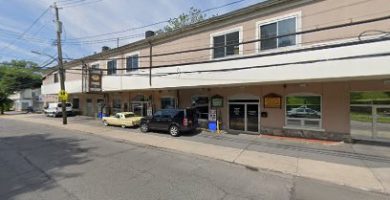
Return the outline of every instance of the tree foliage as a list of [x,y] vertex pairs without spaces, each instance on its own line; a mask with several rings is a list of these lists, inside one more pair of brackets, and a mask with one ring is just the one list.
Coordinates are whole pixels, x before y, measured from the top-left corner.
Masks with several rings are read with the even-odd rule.
[[42,77],[40,71],[35,63],[29,61],[19,60],[12,60],[11,62],[0,64],[0,111],[2,115],[5,109],[12,102],[9,98],[9,94],[10,95],[17,91],[28,88],[37,88],[41,86],[42,82]]
[[171,32],[189,25],[205,20],[207,16],[206,14],[203,14],[201,10],[193,7],[191,7],[188,13],[183,13],[178,16],[178,17],[170,19],[165,27],[157,31],[156,30],[156,34]]

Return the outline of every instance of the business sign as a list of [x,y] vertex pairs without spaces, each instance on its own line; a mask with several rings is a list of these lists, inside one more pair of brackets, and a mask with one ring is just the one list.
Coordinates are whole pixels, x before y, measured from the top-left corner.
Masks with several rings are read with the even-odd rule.
[[264,96],[264,108],[282,108],[282,97],[279,95],[271,93],[272,94],[267,94],[269,95]]
[[87,91],[92,92],[101,92],[102,90],[102,71],[98,69],[90,69],[89,72],[89,90]]
[[216,95],[212,97],[211,98],[211,107],[215,108],[222,107],[223,107],[224,101],[223,103],[224,98],[222,96]]

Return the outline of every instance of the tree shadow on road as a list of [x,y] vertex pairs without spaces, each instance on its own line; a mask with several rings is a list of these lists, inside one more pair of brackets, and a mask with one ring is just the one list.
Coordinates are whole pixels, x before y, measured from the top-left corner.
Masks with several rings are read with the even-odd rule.
[[[27,199],[41,199],[40,194],[45,191],[49,193],[53,190],[52,194],[57,193],[68,194],[70,199],[71,194],[59,186],[58,181],[82,175],[83,172],[68,172],[63,168],[83,164],[90,161],[87,157],[87,152],[95,148],[83,148],[79,145],[82,140],[78,139],[54,137],[48,134],[35,134],[33,135],[28,135],[8,137],[0,137],[0,199],[15,199],[23,196]],[[54,194],[53,198],[57,197]],[[57,191],[62,190],[61,193]]]

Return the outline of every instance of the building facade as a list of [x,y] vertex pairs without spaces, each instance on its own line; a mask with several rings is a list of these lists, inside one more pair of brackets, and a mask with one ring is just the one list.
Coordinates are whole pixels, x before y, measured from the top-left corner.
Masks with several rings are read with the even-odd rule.
[[[96,116],[99,112],[112,113],[123,111],[131,111],[145,116],[160,108],[190,107],[196,109],[200,124],[206,126],[210,113],[216,113],[223,129],[230,132],[291,136],[337,140],[356,138],[379,140],[390,140],[390,60],[388,49],[390,44],[388,30],[390,4],[385,0],[360,1],[352,0],[269,0],[224,15],[218,16],[173,32],[154,36],[120,47],[82,58],[65,64],[66,72],[66,90],[71,94],[69,100],[83,115]],[[42,88],[43,95],[57,94],[59,90],[59,80],[57,70],[45,75]],[[92,69],[103,73],[101,84],[101,92],[90,91],[89,73]]]
[[41,90],[42,89],[39,88],[35,89],[25,89],[17,92],[9,97],[13,102],[13,109],[16,111],[26,111],[29,107],[33,109],[35,111],[41,111],[43,108],[43,100],[41,97]]

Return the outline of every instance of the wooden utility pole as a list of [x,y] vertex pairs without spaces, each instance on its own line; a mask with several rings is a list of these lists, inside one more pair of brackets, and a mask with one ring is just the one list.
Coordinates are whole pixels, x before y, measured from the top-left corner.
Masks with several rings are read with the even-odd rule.
[[[62,50],[61,43],[62,23],[59,19],[59,15],[58,8],[56,4],[56,2],[54,2],[54,6],[56,18],[57,32],[57,41],[58,61],[58,67],[60,78],[60,86],[61,92],[64,92],[65,94],[65,78],[63,65]],[[66,101],[66,100],[67,99],[62,98],[61,100],[62,104],[61,109],[62,107],[62,111],[63,125],[66,125],[67,123]]]

